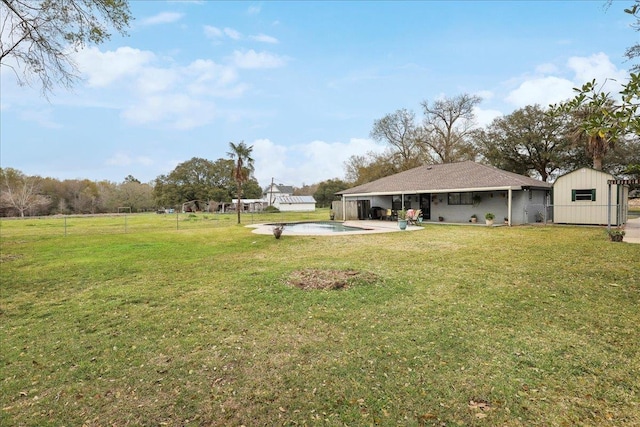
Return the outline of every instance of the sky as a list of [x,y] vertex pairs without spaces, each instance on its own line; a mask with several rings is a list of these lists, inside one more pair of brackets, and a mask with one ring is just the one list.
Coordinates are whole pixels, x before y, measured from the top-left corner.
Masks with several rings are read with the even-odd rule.
[[478,126],[488,125],[495,118],[531,104],[547,105],[571,98],[573,88],[593,79],[606,83],[605,90],[616,92],[632,65],[624,59],[625,49],[638,42],[639,33],[632,29],[633,18],[622,12],[632,1],[616,1],[607,9],[604,1],[268,1],[175,1],[131,0],[130,7],[134,20],[125,37],[115,33],[108,42],[73,54],[83,79],[71,90],[57,88],[46,100],[38,87],[20,86],[7,67],[0,67],[0,166],[44,177],[120,182],[129,175],[148,183],[194,157],[215,160],[228,157],[229,142],[252,145],[256,180],[265,188],[271,181],[298,187],[345,176],[344,164],[351,156],[383,151],[385,147],[368,136],[375,120],[404,107],[422,117],[421,103],[464,94],[479,95],[483,100],[475,111]]

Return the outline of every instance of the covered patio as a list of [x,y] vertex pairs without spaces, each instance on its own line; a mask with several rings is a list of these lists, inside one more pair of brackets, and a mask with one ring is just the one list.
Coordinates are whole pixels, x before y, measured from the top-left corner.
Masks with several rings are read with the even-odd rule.
[[335,218],[341,220],[396,220],[398,210],[421,209],[423,222],[470,223],[474,214],[479,224],[484,222],[486,212],[495,215],[495,224],[505,223],[509,225],[551,221],[549,213],[549,195],[552,186],[548,183],[474,162],[468,161],[459,163],[428,165],[419,167],[339,192],[343,199],[332,206]]

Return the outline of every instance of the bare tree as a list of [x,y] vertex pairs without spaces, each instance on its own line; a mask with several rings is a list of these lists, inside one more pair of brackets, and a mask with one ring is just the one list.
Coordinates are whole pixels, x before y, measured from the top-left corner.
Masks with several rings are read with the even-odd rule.
[[387,143],[392,149],[393,153],[400,157],[400,161],[402,165],[402,169],[407,169],[416,166],[416,161],[422,158],[424,153],[422,142],[422,130],[415,122],[415,113],[406,109],[400,109],[392,113],[387,115],[380,119],[374,121],[374,125],[370,135],[375,141]]
[[109,28],[113,28],[124,35],[131,19],[127,0],[0,0],[0,65],[13,69],[19,84],[31,84],[33,78],[40,81],[41,91],[45,96],[58,84],[66,88],[72,87],[79,78],[77,68],[72,58],[73,52],[83,48],[87,43],[100,44],[110,38]]
[[472,134],[475,128],[474,115],[474,108],[482,101],[481,97],[466,94],[439,100],[430,105],[426,100],[422,104],[424,111],[424,129],[426,133],[425,142],[432,154],[432,157],[442,163],[448,163],[466,160],[474,160],[476,156],[476,151],[472,142]]
[[26,213],[34,209],[46,207],[50,202],[48,197],[39,194],[39,185],[40,179],[37,177],[28,177],[21,172],[12,168],[3,169],[5,170],[0,169],[0,175],[2,178],[2,187],[0,193],[0,205],[4,207],[9,207],[17,210],[22,218]]

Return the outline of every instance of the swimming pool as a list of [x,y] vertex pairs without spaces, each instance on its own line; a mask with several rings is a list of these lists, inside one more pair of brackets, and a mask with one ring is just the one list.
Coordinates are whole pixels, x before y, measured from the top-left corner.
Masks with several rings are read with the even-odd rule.
[[[305,221],[284,223],[280,222],[276,222],[246,225],[250,228],[255,228],[252,232],[256,234],[273,235],[274,227],[281,225],[285,225],[282,236],[337,236],[380,233],[397,232],[401,231],[395,221],[366,220],[342,221],[326,221]],[[414,231],[423,229],[423,227],[408,226],[406,231]]]
[[[326,234],[346,232],[364,231],[371,230],[363,227],[347,226],[340,222],[326,221],[309,221],[311,222],[306,222],[284,223],[284,230],[285,232],[310,234],[308,233],[319,234]],[[270,224],[274,226],[281,224]]]

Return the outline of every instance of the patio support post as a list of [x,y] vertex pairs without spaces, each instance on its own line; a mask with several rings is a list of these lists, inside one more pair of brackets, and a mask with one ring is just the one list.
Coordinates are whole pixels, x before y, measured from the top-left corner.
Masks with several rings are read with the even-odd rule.
[[343,196],[342,201],[342,220],[345,221],[346,219],[346,207],[347,197],[345,196]]
[[607,226],[607,230],[610,231],[611,227],[611,207],[612,195],[611,193],[612,185],[610,181],[608,183],[608,191],[607,212],[607,220],[608,218]]
[[512,189],[513,188],[509,187],[508,192],[508,226],[511,226],[512,216]]

